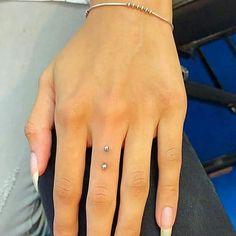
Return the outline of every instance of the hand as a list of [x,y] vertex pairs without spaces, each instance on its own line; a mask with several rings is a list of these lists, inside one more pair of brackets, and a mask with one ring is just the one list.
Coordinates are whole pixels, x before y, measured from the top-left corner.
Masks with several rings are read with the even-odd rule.
[[[119,236],[128,235],[139,235],[143,213],[149,189],[149,179],[151,146],[154,137],[158,136],[158,154],[159,178],[156,206],[156,219],[163,232],[169,232],[175,220],[177,208],[179,187],[179,178],[181,163],[182,132],[186,109],[186,96],[180,67],[172,32],[169,26],[148,16],[135,13],[124,15],[126,19],[121,26],[120,16],[125,10],[120,10],[119,15],[112,9],[105,12],[101,10],[91,12],[85,23],[79,31],[56,57],[43,73],[39,81],[39,93],[32,112],[26,125],[25,132],[30,144],[32,152],[37,156],[39,175],[44,174],[50,154],[51,140],[51,129],[55,122],[57,137],[57,145],[56,168],[54,184],[54,204],[55,209],[54,230],[54,235],[77,235],[78,227],[77,218],[85,164],[85,155],[86,147],[92,147],[92,156],[89,187],[86,206],[87,218],[87,231],[89,236],[110,235],[112,222],[116,203],[118,172],[121,148],[124,147],[124,157],[119,214],[115,235]],[[103,152],[104,145],[109,145],[111,151]],[[107,169],[103,170],[101,166],[103,162],[107,163]]]

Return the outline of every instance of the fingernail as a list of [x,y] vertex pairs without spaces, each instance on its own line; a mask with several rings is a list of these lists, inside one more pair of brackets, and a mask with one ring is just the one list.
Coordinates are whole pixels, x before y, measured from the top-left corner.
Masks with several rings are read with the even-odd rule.
[[161,236],[171,236],[172,230],[172,228],[168,229],[161,229]]
[[161,236],[171,236],[172,231],[173,217],[173,212],[172,208],[168,207],[166,207],[162,210],[161,219]]
[[35,153],[33,151],[31,154],[31,171],[32,179],[36,190],[38,193],[38,180],[39,176],[38,165],[37,157]]

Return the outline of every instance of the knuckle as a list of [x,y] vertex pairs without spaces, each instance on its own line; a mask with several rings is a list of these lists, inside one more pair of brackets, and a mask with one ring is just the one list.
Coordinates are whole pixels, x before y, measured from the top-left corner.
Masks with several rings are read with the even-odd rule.
[[175,102],[175,107],[180,113],[184,113],[185,115],[187,108],[187,96],[185,91],[181,91],[177,92],[176,98],[177,98]]
[[37,132],[34,124],[30,120],[25,124],[24,129],[25,136],[29,139],[33,136],[35,136]]
[[38,84],[40,85],[44,83],[46,81],[47,77],[47,69],[45,69],[41,74],[38,80]]
[[181,155],[179,151],[176,150],[178,149],[174,147],[170,147],[172,148],[167,149],[166,154],[166,156],[165,154],[167,160],[173,162],[177,162],[177,163],[181,161]]
[[55,217],[53,226],[53,230],[55,235],[68,235],[72,233],[73,225],[71,224],[66,223],[60,220],[56,217]]
[[155,96],[147,94],[148,95],[146,95],[142,97],[138,99],[141,99],[137,102],[137,106],[135,112],[136,117],[142,117],[142,120],[144,117],[146,121],[149,122],[154,122],[155,124],[153,125],[156,125],[156,121],[157,115],[158,117],[157,109],[156,94]]
[[173,98],[176,98],[176,91],[174,89],[170,88],[165,88],[164,90],[163,88],[163,93],[161,95],[163,105],[168,107],[168,106],[172,105],[172,103],[176,100]]
[[120,98],[109,97],[105,99],[102,99],[97,103],[98,115],[102,117],[103,118],[113,121],[118,121],[122,120],[126,117],[127,113],[127,106],[126,102],[122,102]]
[[128,177],[126,186],[127,190],[133,192],[135,194],[147,194],[149,189],[149,179],[146,173],[143,172],[145,171],[132,171],[129,175]]
[[60,220],[61,219],[57,219],[60,217],[55,217],[54,221],[53,228],[54,235],[74,235],[73,232],[77,231],[77,225],[74,224],[73,221],[69,222],[65,222]]
[[55,197],[62,201],[70,201],[76,198],[79,194],[76,194],[76,192],[73,185],[71,181],[66,178],[61,178],[57,180],[56,181],[54,187],[54,191]]
[[103,185],[95,185],[89,193],[88,196],[88,202],[87,200],[88,205],[95,207],[102,206],[107,206],[111,205],[114,201],[114,199],[111,192],[108,188],[107,186]]
[[46,85],[49,83],[49,79],[51,76],[50,77],[51,73],[51,70],[49,70],[49,67],[45,69],[41,74],[38,80],[38,83],[39,87]]
[[163,94],[162,99],[163,106],[168,110],[176,111],[181,112],[186,110],[187,106],[187,98],[186,93],[184,89],[178,89],[172,88],[174,89],[169,89],[165,90],[165,94]]
[[170,196],[174,196],[174,197],[178,195],[178,189],[176,185],[172,184],[166,184],[162,187],[165,192]]
[[55,113],[57,122],[62,125],[69,126],[73,124],[76,122],[82,121],[83,118],[85,114],[84,113],[81,107],[75,104],[77,103],[74,102],[64,102],[62,103],[57,105]]

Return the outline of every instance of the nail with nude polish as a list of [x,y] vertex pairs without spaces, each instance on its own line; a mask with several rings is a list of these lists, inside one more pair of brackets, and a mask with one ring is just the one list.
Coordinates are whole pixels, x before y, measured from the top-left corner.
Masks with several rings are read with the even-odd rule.
[[39,175],[38,166],[38,162],[36,154],[33,151],[31,154],[31,171],[32,179],[36,190],[38,193],[38,181]]
[[161,219],[161,236],[171,236],[172,231],[173,217],[173,212],[172,208],[168,207],[166,207],[162,210]]

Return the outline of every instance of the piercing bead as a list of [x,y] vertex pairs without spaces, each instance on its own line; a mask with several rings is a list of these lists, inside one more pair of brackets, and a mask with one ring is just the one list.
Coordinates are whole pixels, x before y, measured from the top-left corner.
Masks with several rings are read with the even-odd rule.
[[103,171],[104,170],[107,169],[107,163],[102,163],[101,167]]
[[107,145],[104,146],[104,151],[107,152],[109,152],[109,146]]

